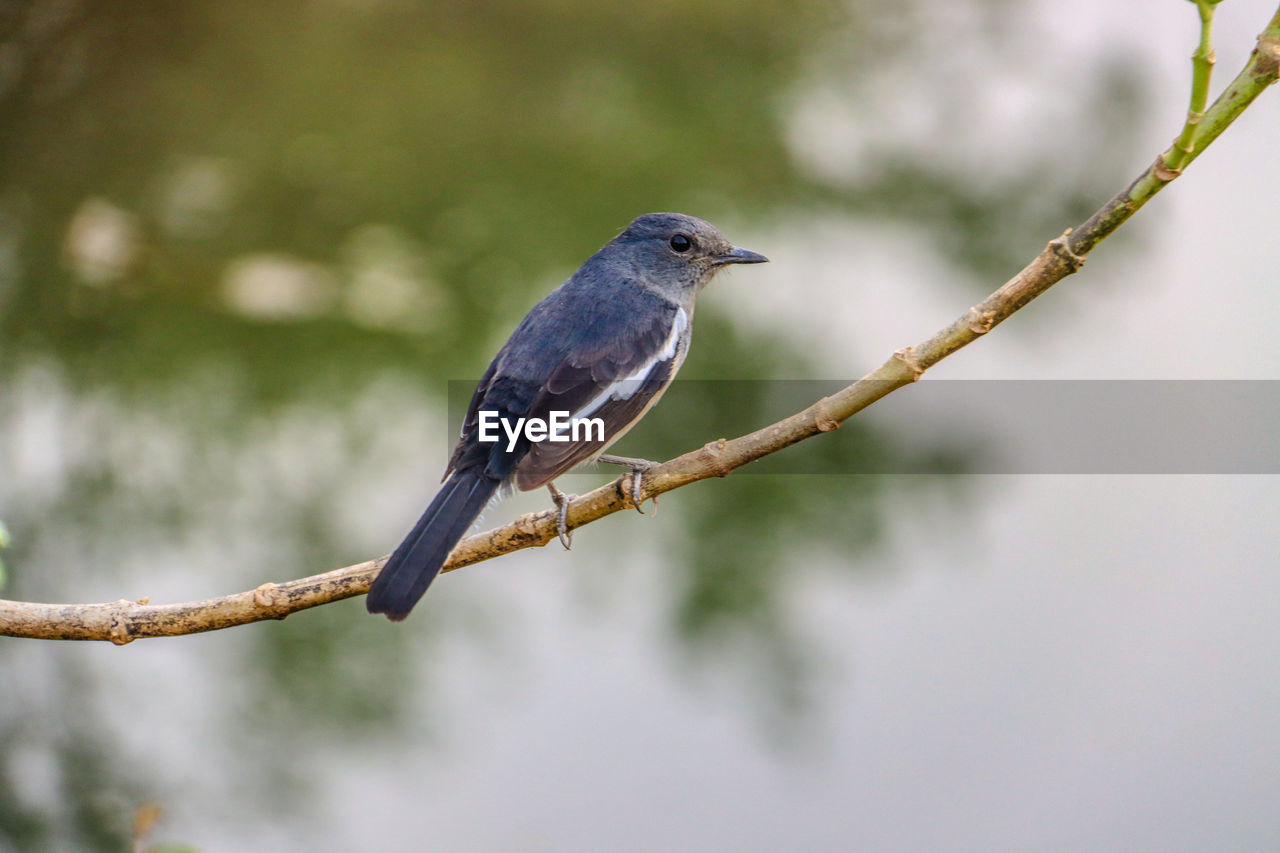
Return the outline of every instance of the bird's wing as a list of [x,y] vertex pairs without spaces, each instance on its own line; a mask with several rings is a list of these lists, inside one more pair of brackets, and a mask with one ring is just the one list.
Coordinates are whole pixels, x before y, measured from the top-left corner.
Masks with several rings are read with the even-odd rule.
[[[465,468],[484,458],[475,452],[475,441],[468,441],[468,436],[474,436],[478,431],[479,410],[484,397],[492,385],[498,361],[495,357],[479,381],[470,401],[461,429],[461,433],[442,479],[444,482],[460,465]],[[468,459],[468,455],[477,457]]]
[[613,334],[593,336],[592,342],[581,342],[551,370],[528,411],[528,416],[548,420],[552,412],[568,412],[570,418],[598,418],[603,425],[603,439],[599,439],[599,431],[588,428],[575,435],[567,430],[560,435],[567,440],[549,440],[533,443],[516,468],[516,487],[525,491],[542,485],[597,454],[621,437],[658,399],[674,377],[686,352],[690,320],[685,310],[667,302],[669,310],[653,312],[651,321],[643,324],[632,323]]

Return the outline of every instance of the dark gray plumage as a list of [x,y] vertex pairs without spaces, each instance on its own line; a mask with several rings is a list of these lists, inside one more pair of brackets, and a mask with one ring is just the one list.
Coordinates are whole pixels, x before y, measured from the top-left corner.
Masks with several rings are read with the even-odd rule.
[[[764,256],[732,246],[711,223],[679,213],[655,213],[641,216],[584,263],[575,274],[533,308],[502,347],[479,382],[439,492],[408,537],[396,549],[370,588],[366,609],[398,621],[405,618],[438,573],[452,549],[494,495],[504,486],[528,490],[547,484],[576,465],[597,456],[632,427],[666,390],[688,352],[696,296],[717,271],[728,264],[765,262]],[[506,440],[483,444],[479,439],[479,412],[495,411],[501,419],[547,418],[553,410],[600,418],[605,423],[604,441],[532,442],[523,437],[509,450]]]

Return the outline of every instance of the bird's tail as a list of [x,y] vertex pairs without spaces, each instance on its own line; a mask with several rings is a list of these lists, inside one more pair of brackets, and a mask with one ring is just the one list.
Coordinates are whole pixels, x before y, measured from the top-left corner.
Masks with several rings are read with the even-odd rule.
[[371,586],[366,599],[367,610],[371,613],[383,613],[393,621],[403,620],[423,595],[445,562],[450,552],[479,515],[498,488],[500,482],[485,475],[482,467],[454,473],[443,486],[410,533],[390,557]]

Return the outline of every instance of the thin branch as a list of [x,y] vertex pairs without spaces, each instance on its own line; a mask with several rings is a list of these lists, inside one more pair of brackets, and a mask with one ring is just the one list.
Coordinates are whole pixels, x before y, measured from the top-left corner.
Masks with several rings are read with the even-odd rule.
[[[979,338],[1082,265],[1087,254],[1192,162],[1280,74],[1280,12],[1278,8],[1244,69],[1194,126],[1189,146],[1177,147],[1182,137],[1126,189],[1105,204],[1083,224],[1056,239],[1012,279],[930,338],[894,353],[880,367],[844,389],[779,422],[731,440],[720,439],[645,472],[641,497],[646,500],[703,479],[726,476],[737,468],[813,436],[835,430],[849,417],[900,387],[912,383],[942,359]],[[363,594],[386,558],[382,558],[282,584],[266,583],[253,590],[213,599],[172,605],[151,605],[147,599],[99,604],[42,604],[0,600],[0,635],[46,639],[107,640],[121,645],[139,638],[197,633],[268,619],[281,619],[293,612]],[[555,510],[523,515],[509,524],[467,538],[456,547],[443,571],[450,571],[525,548],[544,545],[556,538]],[[571,502],[567,526],[577,528],[634,505],[627,490],[629,474]],[[1196,65],[1195,78],[1200,80],[1203,63]]]
[[1192,56],[1193,72],[1189,107],[1183,130],[1174,145],[1172,154],[1166,158],[1166,167],[1173,172],[1180,171],[1194,150],[1194,139],[1197,128],[1204,115],[1207,103],[1213,66],[1217,60],[1212,45],[1212,26],[1214,14],[1218,0],[1195,0],[1200,18],[1200,43]]

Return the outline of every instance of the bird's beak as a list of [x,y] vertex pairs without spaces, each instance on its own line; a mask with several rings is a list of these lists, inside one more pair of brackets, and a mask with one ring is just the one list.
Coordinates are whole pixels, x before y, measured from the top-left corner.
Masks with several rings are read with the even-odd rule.
[[739,247],[735,247],[729,252],[716,256],[714,260],[717,265],[738,264],[748,264],[768,262],[768,258],[758,253],[754,252]]

